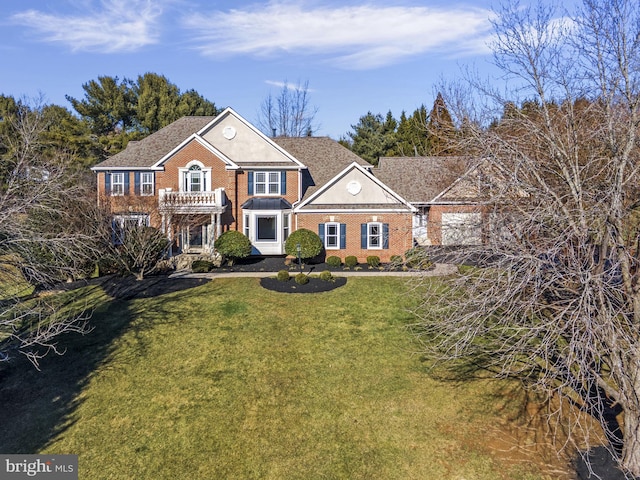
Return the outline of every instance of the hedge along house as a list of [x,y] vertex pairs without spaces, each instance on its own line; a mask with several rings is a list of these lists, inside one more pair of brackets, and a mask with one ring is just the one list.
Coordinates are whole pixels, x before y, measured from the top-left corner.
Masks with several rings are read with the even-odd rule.
[[[301,228],[313,230],[322,238],[327,255],[347,256],[355,254],[361,262],[372,254],[387,262],[392,255],[401,255],[414,245],[414,225],[421,212],[420,206],[413,205],[401,191],[383,181],[385,169],[377,169],[338,143],[326,137],[269,138],[230,108],[215,117],[184,117],[138,142],[130,142],[126,149],[92,168],[97,175],[98,201],[110,210],[115,228],[121,228],[128,224],[147,225],[161,229],[172,242],[172,254],[211,254],[217,237],[227,230],[240,230],[252,241],[254,255],[284,255],[284,243],[292,231]],[[404,169],[408,180],[413,180],[415,173]]]

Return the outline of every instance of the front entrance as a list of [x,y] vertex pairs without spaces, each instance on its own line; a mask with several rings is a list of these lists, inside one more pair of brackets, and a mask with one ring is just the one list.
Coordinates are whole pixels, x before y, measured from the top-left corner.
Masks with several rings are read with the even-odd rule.
[[211,238],[212,240],[211,223],[206,222],[199,224],[182,226],[179,231],[179,246],[182,253],[206,253],[212,251],[212,245],[208,244]]

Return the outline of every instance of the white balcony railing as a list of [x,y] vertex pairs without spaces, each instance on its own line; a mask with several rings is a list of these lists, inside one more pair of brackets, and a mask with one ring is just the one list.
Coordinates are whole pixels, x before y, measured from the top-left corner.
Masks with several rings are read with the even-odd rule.
[[226,198],[224,188],[219,188],[213,191],[197,192],[192,192],[174,191],[170,189],[159,189],[159,207],[164,210],[187,211],[207,211],[223,209],[226,203]]

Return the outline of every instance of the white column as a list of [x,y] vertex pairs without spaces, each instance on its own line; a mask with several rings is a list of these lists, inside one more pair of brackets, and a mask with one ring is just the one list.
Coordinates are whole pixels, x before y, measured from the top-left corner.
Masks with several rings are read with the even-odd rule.
[[166,220],[164,219],[165,215],[163,213],[163,223],[165,223],[165,227],[166,229],[165,234],[167,235],[169,242],[169,258],[173,257],[172,256],[173,238],[173,234],[171,220],[171,214],[166,215]]

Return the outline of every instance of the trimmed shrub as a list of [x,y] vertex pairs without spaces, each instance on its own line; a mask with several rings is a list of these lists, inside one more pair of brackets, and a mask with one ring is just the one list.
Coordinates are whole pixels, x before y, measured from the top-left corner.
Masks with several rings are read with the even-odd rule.
[[333,275],[332,274],[329,270],[324,270],[326,271],[322,271],[319,275],[319,278],[324,281],[333,281],[334,279]]
[[336,256],[328,256],[325,261],[327,265],[334,267],[340,267],[342,263],[340,257]]
[[346,267],[351,268],[356,267],[354,266],[358,265],[358,260],[356,256],[346,256],[344,262]]
[[381,262],[379,256],[367,256],[366,261],[367,261],[367,265],[371,268],[375,268],[379,267]]
[[301,260],[311,259],[319,255],[323,248],[323,243],[319,236],[313,231],[306,229],[298,229],[290,234],[285,243],[285,253],[293,257],[297,258],[298,255],[297,248],[298,243],[301,247],[300,254]]
[[430,260],[428,255],[424,249],[416,248],[412,248],[405,253],[406,266],[411,269],[424,270],[428,269],[432,266],[432,262]]
[[309,282],[309,278],[306,274],[302,273],[298,273],[295,277],[295,282],[300,285],[304,285],[308,283]]
[[282,282],[289,281],[290,277],[290,275],[288,271],[286,270],[279,270],[277,274],[277,280],[282,281]]
[[233,265],[234,261],[238,259],[247,257],[251,254],[252,246],[248,237],[241,232],[232,230],[230,230],[221,234],[214,242],[214,246],[218,253],[219,253],[228,260],[230,265]]
[[403,257],[400,255],[392,255],[390,258],[390,262],[393,267],[397,267],[403,265]]
[[214,268],[214,264],[212,262],[205,260],[196,260],[192,262],[191,268],[192,272],[197,273],[205,273],[209,272]]

